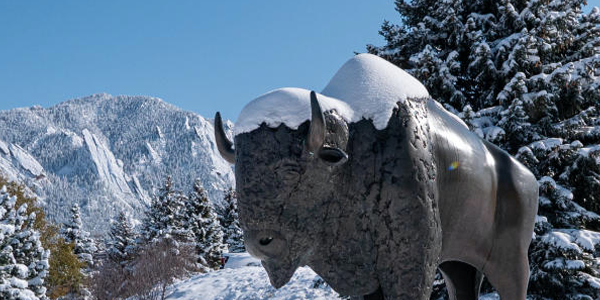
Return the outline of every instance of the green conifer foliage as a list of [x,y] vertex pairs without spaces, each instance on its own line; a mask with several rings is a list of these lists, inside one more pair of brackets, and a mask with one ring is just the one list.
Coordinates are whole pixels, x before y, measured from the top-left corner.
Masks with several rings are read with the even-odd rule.
[[238,213],[236,193],[231,186],[228,190],[224,191],[224,202],[226,206],[223,210],[220,220],[224,235],[224,240],[227,245],[229,252],[236,253],[245,251],[243,233],[240,227]]
[[[549,0],[457,0],[441,1],[419,0],[396,0],[396,8],[403,21],[398,26],[385,21],[380,32],[386,42],[383,46],[367,45],[369,52],[380,56],[406,70],[424,83],[433,97],[451,111],[456,112],[475,133],[513,154],[537,176],[540,187],[540,207],[535,236],[530,250],[531,274],[529,293],[532,299],[596,299],[600,297],[600,277],[597,264],[600,239],[599,226],[600,161],[599,157],[600,139],[600,10],[594,7],[588,14],[582,11],[584,0],[553,1]],[[440,298],[444,293],[442,286],[437,284],[433,298]]]
[[34,300],[41,299],[47,299],[45,281],[49,267],[48,259],[50,252],[43,247],[39,239],[39,234],[34,228],[35,214],[27,214],[27,203],[15,208],[17,197],[9,194],[4,185],[0,191],[0,298],[9,300],[28,299]]
[[208,198],[207,194],[201,184],[200,180],[196,180],[194,184],[193,189],[189,196],[189,200],[186,211],[188,226],[193,233],[197,255],[197,263],[201,266],[211,269],[218,269],[221,265],[221,257],[226,248],[223,242],[223,233],[216,214],[212,205]]

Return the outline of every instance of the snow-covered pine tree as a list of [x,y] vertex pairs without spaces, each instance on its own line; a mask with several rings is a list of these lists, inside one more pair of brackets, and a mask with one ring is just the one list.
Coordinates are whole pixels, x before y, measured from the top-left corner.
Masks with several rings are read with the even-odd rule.
[[[582,0],[554,1],[494,1],[484,0],[468,1],[456,0],[450,1],[403,0],[395,2],[404,24],[395,26],[385,21],[381,31],[388,44],[381,47],[369,45],[368,50],[385,58],[410,72],[425,84],[434,98],[443,103],[450,104],[457,111],[462,111],[464,105],[469,105],[476,111],[493,106],[500,106],[495,118],[497,122],[502,117],[501,112],[507,110],[514,101],[519,101],[529,118],[529,122],[536,125],[543,119],[555,122],[572,116],[598,102],[600,97],[596,91],[598,86],[597,79],[600,60],[597,56],[600,46],[600,15],[595,8],[588,15],[581,12]],[[542,130],[534,125],[534,134]]]
[[40,235],[40,239],[43,248],[49,250],[51,254],[48,260],[49,265],[48,274],[44,279],[44,284],[47,288],[47,296],[53,299],[61,297],[74,292],[79,288],[82,280],[82,275],[80,271],[81,265],[77,257],[73,252],[73,245],[65,242],[63,238],[59,236],[59,231],[57,227],[51,224],[46,221],[44,211],[39,205],[37,199],[28,195],[27,190],[24,185],[9,180],[0,174],[0,186],[6,186],[9,194],[16,196],[16,202],[15,206],[19,207],[24,204],[27,204],[27,214],[35,213],[35,219],[33,222],[33,227]]
[[[95,241],[90,237],[90,233],[82,229],[83,225],[80,216],[80,210],[79,206],[76,202],[71,209],[71,217],[69,221],[63,224],[61,229],[61,233],[67,243],[74,243],[74,252],[82,263],[86,264],[86,268],[90,268],[94,266],[94,261],[93,257],[97,250]],[[85,273],[88,271],[84,270],[82,271]]]
[[226,248],[223,242],[223,233],[220,225],[211,203],[208,198],[207,194],[202,185],[201,181],[198,178],[194,183],[193,189],[188,198],[189,200],[186,206],[186,218],[188,221],[188,228],[193,232],[196,250],[198,256],[197,263],[201,266],[207,267],[211,269],[218,269],[221,264],[221,257]]
[[[76,202],[71,208],[71,217],[69,221],[63,224],[61,230],[61,234],[66,242],[74,244],[73,252],[81,263],[82,263],[80,271],[83,277],[83,278],[90,277],[95,264],[94,257],[98,251],[95,240],[90,237],[90,233],[84,230],[80,215],[80,210],[79,206]],[[72,294],[70,297],[87,299],[90,295],[88,288],[84,284],[80,284],[77,291],[77,295]]]
[[164,186],[160,188],[158,194],[152,200],[150,206],[146,212],[146,216],[143,222],[140,234],[144,243],[152,243],[160,240],[164,238],[172,238],[180,242],[188,242],[192,240],[192,235],[186,225],[186,220],[185,215],[186,211],[185,207],[187,200],[187,196],[180,192],[174,189],[171,177],[167,177]]
[[[529,293],[533,299],[595,299],[600,297],[600,278],[596,261],[600,258],[597,234],[598,226],[600,179],[599,173],[600,115],[600,9],[594,8],[588,13],[582,12],[583,0],[472,0],[431,1],[427,0],[396,0],[396,8],[402,19],[401,26],[385,21],[380,32],[387,42],[383,47],[367,45],[369,52],[380,56],[403,68],[423,82],[432,96],[451,111],[459,114],[476,134],[506,149],[532,170],[540,182],[540,210],[530,254],[532,272]],[[440,285],[434,297],[442,295]]]
[[222,215],[219,220],[223,231],[223,239],[227,246],[229,252],[234,253],[244,252],[245,250],[243,235],[239,222],[237,202],[237,196],[235,190],[231,187],[224,191],[224,199],[225,207],[222,212]]
[[35,214],[26,215],[27,205],[25,204],[15,209],[16,197],[9,195],[5,186],[0,191],[0,298],[9,300],[26,299],[34,300],[47,299],[44,279],[47,275],[49,266],[48,260],[49,251],[43,248],[39,239],[39,234],[34,228]]
[[125,212],[120,212],[116,219],[111,221],[111,225],[108,238],[106,244],[108,258],[116,264],[125,267],[134,259],[137,248],[136,240],[137,236],[130,218]]
[[99,270],[98,277],[93,286],[94,293],[102,297],[115,298],[136,296],[141,298],[154,297],[153,295],[164,295],[166,287],[175,277],[179,277],[194,269],[192,251],[193,235],[187,226],[186,210],[187,196],[181,192],[174,189],[171,177],[167,177],[164,184],[153,197],[150,204],[145,212],[145,217],[140,227],[139,238],[135,238],[136,234],[127,215],[121,213],[116,221],[112,222],[111,229],[107,242],[109,261]]
[[[555,295],[561,295],[560,299],[585,299],[599,294],[598,286],[595,284],[597,279],[597,270],[600,265],[594,256],[598,248],[595,243],[600,237],[600,233],[586,229],[576,229],[580,226],[599,230],[600,216],[583,208],[573,201],[573,193],[549,177],[543,177],[540,181],[540,215],[537,220],[535,231],[538,238],[534,239],[530,251],[532,273],[530,283],[530,289],[543,292],[543,296],[551,298]],[[549,217],[553,219],[554,226],[548,222]]]
[[49,250],[44,249],[40,241],[40,234],[34,229],[35,213],[31,213],[28,217],[26,214],[27,208],[27,204],[23,204],[17,211],[18,218],[27,218],[27,220],[21,227],[21,232],[17,235],[13,241],[13,251],[19,249],[21,250],[14,252],[16,261],[26,266],[28,270],[28,288],[34,292],[37,297],[44,298],[47,290],[44,284],[44,279],[48,274],[49,264],[48,259],[50,254]]

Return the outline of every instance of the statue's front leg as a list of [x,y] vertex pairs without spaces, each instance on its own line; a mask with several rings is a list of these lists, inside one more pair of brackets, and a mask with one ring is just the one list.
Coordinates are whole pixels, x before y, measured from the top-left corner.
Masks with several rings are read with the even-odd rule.
[[430,296],[432,284],[439,261],[441,246],[441,232],[434,213],[430,211],[426,213],[419,208],[409,205],[401,210],[405,212],[397,215],[398,219],[381,223],[380,231],[388,234],[387,238],[380,236],[377,240],[378,244],[377,271],[378,279],[384,299],[428,300]]
[[427,123],[423,119],[427,114],[422,103],[414,102],[401,105],[397,118],[392,118],[388,126],[393,129],[386,133],[391,137],[382,145],[381,170],[383,175],[379,190],[380,198],[374,208],[375,244],[377,248],[377,276],[385,299],[427,300],[430,296],[432,284],[439,261],[442,243],[442,236],[435,179],[436,172]]

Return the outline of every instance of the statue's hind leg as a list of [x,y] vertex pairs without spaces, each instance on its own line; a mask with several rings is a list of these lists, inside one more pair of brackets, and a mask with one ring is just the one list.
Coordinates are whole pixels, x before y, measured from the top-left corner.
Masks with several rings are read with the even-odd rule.
[[526,298],[529,276],[529,264],[526,250],[519,253],[507,253],[505,258],[493,260],[495,263],[488,262],[484,270],[487,278],[497,291],[501,300],[525,300]]
[[479,292],[484,275],[471,265],[457,261],[449,261],[441,264],[439,267],[444,278],[449,295],[450,300],[478,300]]

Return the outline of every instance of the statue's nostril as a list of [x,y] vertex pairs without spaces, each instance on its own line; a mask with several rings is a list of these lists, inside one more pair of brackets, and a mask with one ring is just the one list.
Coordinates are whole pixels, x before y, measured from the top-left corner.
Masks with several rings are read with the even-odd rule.
[[272,242],[273,238],[274,237],[265,237],[267,238],[263,238],[259,240],[260,245],[265,246],[269,245]]

